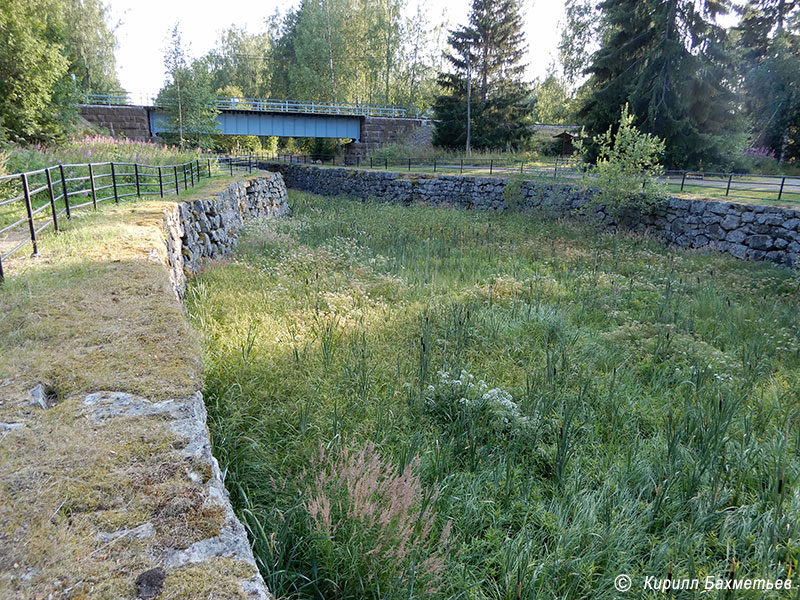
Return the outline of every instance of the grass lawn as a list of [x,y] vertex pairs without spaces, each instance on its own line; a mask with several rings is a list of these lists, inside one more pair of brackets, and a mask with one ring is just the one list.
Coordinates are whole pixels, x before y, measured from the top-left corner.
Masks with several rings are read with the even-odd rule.
[[[795,577],[800,548],[800,278],[796,272],[716,255],[674,251],[643,237],[599,234],[586,225],[539,220],[532,215],[478,213],[419,206],[403,207],[291,192],[292,218],[250,223],[234,259],[210,268],[191,283],[186,304],[204,345],[206,399],[213,442],[238,511],[251,533],[262,572],[277,598],[622,598],[613,581],[622,572],[634,578],[630,598],[663,596],[642,590],[644,577]],[[737,592],[735,598],[798,597],[792,592]]]

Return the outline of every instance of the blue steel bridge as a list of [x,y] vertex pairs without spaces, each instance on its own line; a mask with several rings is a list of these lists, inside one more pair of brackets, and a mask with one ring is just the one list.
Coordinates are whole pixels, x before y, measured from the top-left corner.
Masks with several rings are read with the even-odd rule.
[[[395,139],[400,134],[419,125],[426,118],[419,109],[413,107],[275,99],[217,97],[219,134],[228,135],[242,135],[354,139],[354,148],[368,149]],[[123,92],[108,92],[87,95],[81,106],[81,113],[87,120],[111,130],[113,134],[121,134],[135,139],[152,138],[167,130],[164,110],[151,95],[135,95]]]

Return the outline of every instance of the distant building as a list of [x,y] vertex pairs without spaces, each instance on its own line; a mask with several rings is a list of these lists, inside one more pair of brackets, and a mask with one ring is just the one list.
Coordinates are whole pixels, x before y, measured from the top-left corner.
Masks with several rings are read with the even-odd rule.
[[567,131],[563,131],[551,137],[561,139],[561,158],[571,156],[574,151],[573,139],[580,137],[576,134],[571,133]]

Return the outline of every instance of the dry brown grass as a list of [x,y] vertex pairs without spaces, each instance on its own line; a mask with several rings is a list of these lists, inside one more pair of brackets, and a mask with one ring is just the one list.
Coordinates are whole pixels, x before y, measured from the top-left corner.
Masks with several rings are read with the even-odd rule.
[[[18,258],[5,264],[7,280],[0,289],[0,423],[20,423],[21,429],[0,432],[0,598],[92,598],[135,598],[135,576],[158,564],[159,553],[173,547],[184,547],[217,533],[224,517],[220,508],[203,506],[203,482],[193,482],[187,475],[188,464],[176,450],[180,445],[161,416],[116,418],[103,423],[92,422],[82,401],[84,393],[103,390],[128,392],[153,399],[186,398],[200,387],[201,365],[196,340],[169,285],[167,270],[157,260],[164,260],[163,212],[170,202],[141,200],[75,216],[62,233],[43,238],[40,259]],[[185,568],[169,573],[164,587],[168,598],[195,598],[196,586],[187,584]],[[41,382],[59,402],[46,411],[29,405],[30,389]],[[97,534],[133,528],[150,521],[155,534],[143,540],[129,534],[104,542]],[[247,566],[234,562],[205,580],[229,587]],[[180,200],[212,194],[232,181],[228,177],[181,196]],[[189,569],[196,576],[203,576],[205,565]]]

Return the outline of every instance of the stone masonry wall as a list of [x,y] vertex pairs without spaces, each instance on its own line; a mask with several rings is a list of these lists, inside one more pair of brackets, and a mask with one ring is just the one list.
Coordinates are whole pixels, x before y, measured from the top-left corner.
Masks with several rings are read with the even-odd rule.
[[179,297],[184,297],[186,275],[195,274],[205,261],[227,255],[236,247],[239,231],[246,219],[256,217],[275,217],[288,214],[289,208],[285,183],[280,173],[268,173],[267,175],[230,184],[226,189],[211,198],[180,203],[166,211],[167,247],[173,284]]
[[361,128],[361,137],[359,142],[353,142],[344,146],[346,155],[350,157],[359,156],[363,158],[368,152],[384,145],[396,142],[408,132],[418,128],[425,122],[421,119],[409,118],[376,117],[368,116],[363,118]]
[[[507,180],[502,178],[440,175],[430,176],[390,172],[321,167],[294,164],[268,163],[260,167],[282,172],[288,186],[324,195],[344,195],[402,203],[421,202],[434,205],[445,205],[474,210],[505,210],[511,208],[536,212],[557,218],[573,216],[581,212],[596,190],[572,185],[554,184],[529,181],[521,183],[515,192],[506,193]],[[725,252],[739,259],[766,260],[789,266],[800,266],[800,211],[778,207],[684,199],[672,197],[661,207],[649,215],[631,211],[621,216],[611,214],[601,206],[592,209],[604,229],[611,230],[623,229],[650,234],[676,246]]]
[[[163,556],[161,562],[167,571],[220,558],[234,559],[245,563],[251,568],[239,580],[241,591],[235,597],[256,600],[271,600],[271,596],[257,568],[245,530],[233,511],[216,458],[212,455],[206,422],[206,411],[202,395],[198,392],[186,400],[157,403],[127,394],[105,393],[90,395],[85,401],[93,410],[94,418],[100,420],[119,415],[161,415],[171,424],[172,430],[189,440],[181,452],[186,458],[207,466],[209,477],[203,488],[209,506],[221,507],[223,515],[221,530],[215,535],[197,542],[184,549],[175,549]],[[280,173],[269,174],[231,184],[211,198],[179,203],[165,212],[167,263],[175,293],[180,299],[184,295],[187,275],[195,274],[204,261],[226,255],[235,248],[239,231],[246,219],[257,217],[275,217],[287,214],[289,209],[285,184]],[[145,574],[163,578],[163,568]],[[138,581],[141,598],[157,597],[142,592],[142,583]]]
[[90,123],[109,130],[112,136],[122,136],[137,141],[148,141],[152,139],[148,112],[146,108],[134,106],[113,106],[88,105],[80,107],[80,115]]

